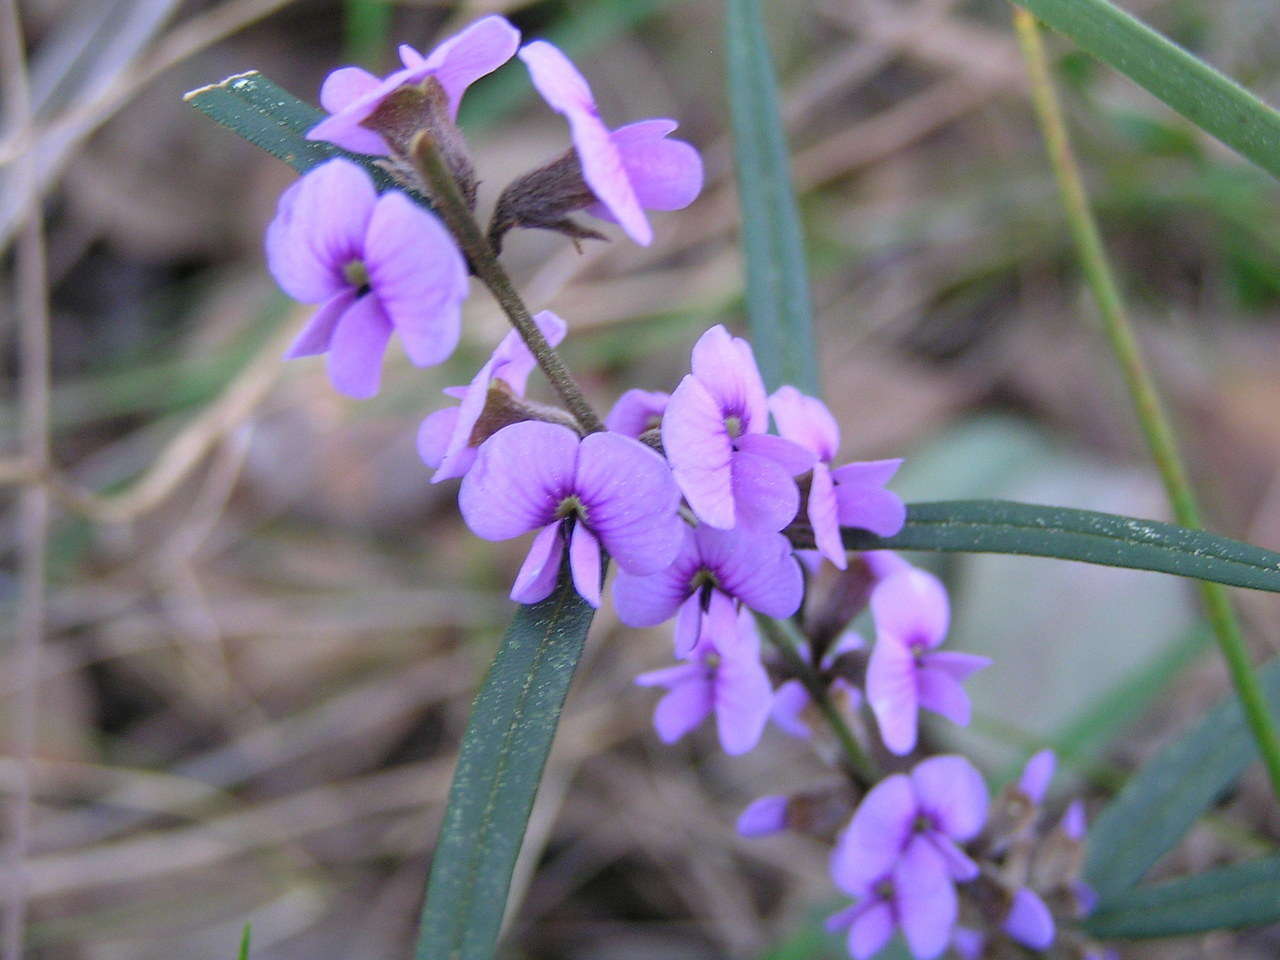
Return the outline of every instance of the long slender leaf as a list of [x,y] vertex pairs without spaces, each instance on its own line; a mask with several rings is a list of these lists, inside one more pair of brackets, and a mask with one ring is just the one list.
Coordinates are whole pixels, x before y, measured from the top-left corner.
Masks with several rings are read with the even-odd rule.
[[820,393],[811,318],[812,310],[800,223],[792,190],[786,140],[778,108],[776,86],[758,0],[727,0],[726,26],[728,87],[745,255],[748,320],[756,356],[766,384],[772,390],[787,382],[813,395]]
[[[1150,760],[1132,777],[1118,796],[1104,809],[1089,831],[1085,876],[1100,897],[1099,909],[1105,912],[1130,895],[1129,890],[1163,854],[1175,846],[1202,813],[1233,784],[1258,754],[1235,697],[1216,706],[1193,728]],[[1275,660],[1257,672],[1272,711],[1280,714],[1280,660]]]
[[1280,922],[1280,855],[1209,871],[1193,876],[1131,890],[1114,898],[1088,918],[1085,926],[1095,936],[1108,939],[1122,938],[1133,939],[1163,937],[1270,924]]
[[1216,535],[1155,521],[1075,509],[992,500],[921,503],[909,505],[907,523],[900,533],[885,539],[861,530],[844,529],[843,538],[846,548],[859,550],[882,549],[1003,553],[1055,558],[1154,571],[1280,593],[1280,554]]
[[500,928],[512,872],[560,714],[594,611],[578,596],[565,567],[556,590],[544,602],[519,608],[471,710],[431,870],[416,955],[419,960],[491,960]]
[[1280,177],[1280,113],[1221,73],[1107,0],[1013,0],[1051,27],[1072,39],[1082,48],[1117,69],[1179,113],[1273,175]]
[[250,960],[251,936],[251,924],[246,923],[243,929],[238,954],[238,960]]

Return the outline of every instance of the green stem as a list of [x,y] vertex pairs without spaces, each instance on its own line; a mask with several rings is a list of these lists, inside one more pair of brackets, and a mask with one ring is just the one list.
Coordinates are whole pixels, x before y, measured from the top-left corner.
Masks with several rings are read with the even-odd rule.
[[868,789],[881,779],[881,774],[876,764],[863,749],[842,715],[830,698],[828,689],[811,665],[801,653],[795,639],[784,624],[771,618],[758,616],[757,620],[770,643],[777,649],[789,666],[801,680],[831,728],[841,746],[853,777],[864,789]]
[[593,410],[560,356],[547,342],[472,214],[433,139],[424,131],[413,140],[412,159],[429,188],[438,212],[456,239],[476,274],[491,292],[510,321],[529,347],[538,363],[582,430],[587,433],[605,431],[604,424]]
[[[1037,23],[1029,12],[1016,8],[1014,22],[1031,79],[1034,106],[1086,281],[1096,300],[1110,347],[1120,366],[1143,433],[1166,490],[1177,522],[1187,528],[1202,529],[1199,509],[1178,449],[1176,438],[1138,344],[1102,242],[1070,143]],[[1199,585],[1209,620],[1265,766],[1276,797],[1280,800],[1280,738],[1250,660],[1238,621],[1223,586],[1201,580]]]

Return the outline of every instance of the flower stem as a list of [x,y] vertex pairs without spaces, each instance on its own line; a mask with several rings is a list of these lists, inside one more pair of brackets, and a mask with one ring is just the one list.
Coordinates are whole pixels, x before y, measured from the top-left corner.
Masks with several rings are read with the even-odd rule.
[[[1022,9],[1014,9],[1014,22],[1031,80],[1033,102],[1085,278],[1095,298],[1111,350],[1119,364],[1147,444],[1158,469],[1178,524],[1194,529],[1202,529],[1199,509],[1178,449],[1176,438],[1140,349],[1107,257],[1070,143],[1057,94],[1051,78],[1040,31],[1033,15]],[[1249,657],[1238,620],[1225,590],[1219,583],[1199,582],[1206,612],[1276,796],[1280,800],[1280,738]]]
[[590,405],[558,353],[548,344],[471,212],[433,139],[424,131],[415,137],[412,146],[412,158],[418,171],[428,185],[437,210],[454,236],[478,277],[489,289],[512,324],[527,344],[538,363],[582,430],[587,433],[605,431],[605,426]]
[[869,755],[865,752],[842,715],[830,698],[827,687],[799,650],[796,640],[783,622],[759,615],[757,620],[770,643],[775,647],[803,683],[834,733],[845,755],[850,773],[863,789],[868,789],[881,779],[880,771]]

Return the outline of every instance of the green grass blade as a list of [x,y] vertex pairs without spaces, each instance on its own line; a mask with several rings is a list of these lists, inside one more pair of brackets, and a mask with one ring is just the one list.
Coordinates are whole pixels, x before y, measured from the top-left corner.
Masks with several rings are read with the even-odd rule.
[[862,530],[843,530],[844,546],[856,550],[880,549],[1001,553],[1064,559],[1152,571],[1280,593],[1280,554],[1213,534],[1155,521],[1075,509],[992,500],[921,503],[909,505],[907,523],[899,534],[884,539]]
[[518,609],[474,704],[464,737],[430,874],[416,956],[420,960],[491,960],[499,933],[512,872],[560,714],[594,611],[575,591],[565,567],[556,590],[545,601]]
[[1273,175],[1280,177],[1280,113],[1226,76],[1106,0],[1012,0],[1052,28],[1065,35],[1089,53],[1117,69],[1186,118]]
[[247,922],[243,929],[238,952],[238,960],[249,960],[250,956],[251,936],[251,925]]
[[1280,855],[1209,871],[1193,876],[1131,890],[1115,898],[1088,918],[1085,925],[1092,934],[1102,939],[1133,939],[1165,937],[1263,925],[1280,922]]
[[[1099,895],[1100,917],[1130,896],[1130,889],[1162,855],[1174,846],[1195,822],[1258,756],[1255,746],[1236,699],[1232,697],[1209,712],[1190,731],[1165,748],[1134,774],[1119,795],[1105,808],[1089,830],[1085,877]],[[1274,660],[1257,672],[1271,710],[1280,714],[1280,660]]]
[[728,87],[745,258],[747,312],[753,348],[766,384],[771,391],[787,382],[812,395],[820,392],[811,316],[812,310],[800,222],[791,183],[786,139],[778,108],[776,86],[758,0],[727,0],[726,26]]

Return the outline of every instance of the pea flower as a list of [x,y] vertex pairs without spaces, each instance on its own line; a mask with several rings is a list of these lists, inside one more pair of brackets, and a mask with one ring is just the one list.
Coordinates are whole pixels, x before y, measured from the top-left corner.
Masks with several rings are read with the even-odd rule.
[[661,391],[651,391],[639,389],[631,389],[624,392],[612,408],[606,418],[606,427],[611,431],[637,438],[649,430],[659,426],[671,395]]
[[1014,893],[1011,905],[1003,923],[1002,928],[1012,939],[1034,950],[1046,950],[1052,945],[1056,934],[1055,922],[1048,907],[1038,894],[1027,887],[1021,887]]
[[756,747],[769,716],[772,691],[768,676],[759,659],[759,637],[750,612],[742,609],[735,625],[740,639],[724,654],[710,644],[700,644],[688,662],[639,675],[634,682],[641,686],[662,686],[669,690],[655,707],[654,727],[664,742],[673,743],[697,727],[714,712],[720,744],[727,754],[740,755]]
[[921,707],[937,712],[960,725],[968,725],[971,704],[960,683],[968,676],[990,665],[991,659],[968,653],[936,650],[944,641],[949,623],[949,606],[945,589],[937,578],[922,570],[911,568],[886,578],[873,589],[870,602],[876,629],[876,642],[869,659],[866,686],[867,700],[876,718],[886,747],[898,756],[912,751],[917,740],[918,712]]
[[[602,122],[587,80],[558,48],[545,41],[535,41],[521,48],[518,55],[529,69],[532,81],[547,104],[567,118],[585,194],[557,163],[529,175],[535,179],[516,186],[498,202],[497,221],[511,220],[504,227],[519,225],[564,229],[563,215],[580,208],[599,218],[616,221],[633,241],[646,246],[652,241],[652,229],[643,210],[677,210],[690,205],[700,192],[703,179],[702,162],[696,150],[685,142],[665,139],[678,125],[669,119],[647,119],[612,131]],[[544,209],[536,212],[530,202],[535,195],[541,196]],[[562,187],[563,195],[552,201],[551,183]],[[577,236],[593,236],[590,232],[565,231]],[[538,190],[524,189],[536,182]]]
[[503,17],[494,15],[482,18],[440,44],[426,57],[410,46],[404,43],[398,48],[403,68],[381,79],[357,66],[344,67],[330,73],[322,85],[320,103],[331,115],[307,132],[307,139],[327,141],[352,152],[386,156],[389,152],[388,144],[380,134],[362,125],[392,92],[405,86],[420,83],[428,77],[435,77],[447,97],[450,119],[456,118],[459,102],[470,84],[506,63],[515,54],[520,38],[519,32]]
[[832,469],[831,464],[840,445],[840,431],[836,420],[822,401],[804,394],[791,385],[784,385],[769,398],[769,407],[782,436],[799,444],[818,456],[813,466],[806,510],[818,550],[840,570],[847,569],[847,555],[840,538],[840,526],[862,528],[884,537],[899,533],[905,521],[906,509],[901,499],[884,487],[901,465],[902,459],[858,462]]
[[779,534],[738,530],[724,531],[701,525],[695,528],[685,527],[682,542],[673,562],[663,569],[643,576],[623,568],[614,582],[614,601],[620,620],[633,627],[654,626],[676,616],[675,651],[678,657],[689,656],[698,646],[709,646],[727,655],[742,635],[735,625],[736,601],[760,613],[779,618],[790,617],[799,607],[803,594],[803,577],[786,538]]
[[600,606],[601,547],[611,554],[622,570],[638,575],[652,574],[669,566],[680,547],[684,524],[677,514],[679,495],[664,460],[652,450],[634,439],[604,432],[581,438],[567,427],[540,421],[525,421],[504,427],[483,443],[461,485],[458,506],[471,532],[486,540],[505,540],[539,529],[510,594],[520,603],[535,603],[552,593],[567,540],[573,581],[579,594],[593,606]]
[[378,195],[368,174],[353,162],[335,158],[310,171],[281,195],[276,215],[265,233],[268,268],[282,288],[298,301],[322,304],[285,355],[290,358],[327,353],[330,379],[337,390],[354,397],[372,397],[378,390],[383,354],[394,329],[411,361],[420,367],[440,363],[451,354],[459,339],[461,302],[468,294],[467,268],[450,234],[433,214],[397,191]]
[[788,440],[767,434],[768,406],[764,385],[748,341],[731,336],[721,324],[707,329],[692,349],[691,374],[685,376],[671,397],[661,424],[663,445],[678,484],[694,513],[705,523],[724,530],[739,526],[778,532],[795,518],[799,505],[799,493],[793,477],[812,468],[816,454]]
[[[477,446],[497,429],[482,429],[486,411],[503,406],[508,398],[524,396],[528,377],[536,365],[536,359],[517,331],[511,330],[467,385],[444,388],[444,393],[460,400],[459,405],[436,411],[423,420],[418,433],[418,450],[425,464],[436,468],[431,483],[465,475],[475,461]],[[532,317],[551,347],[563,341],[568,327],[562,319],[550,311],[543,311]]]

